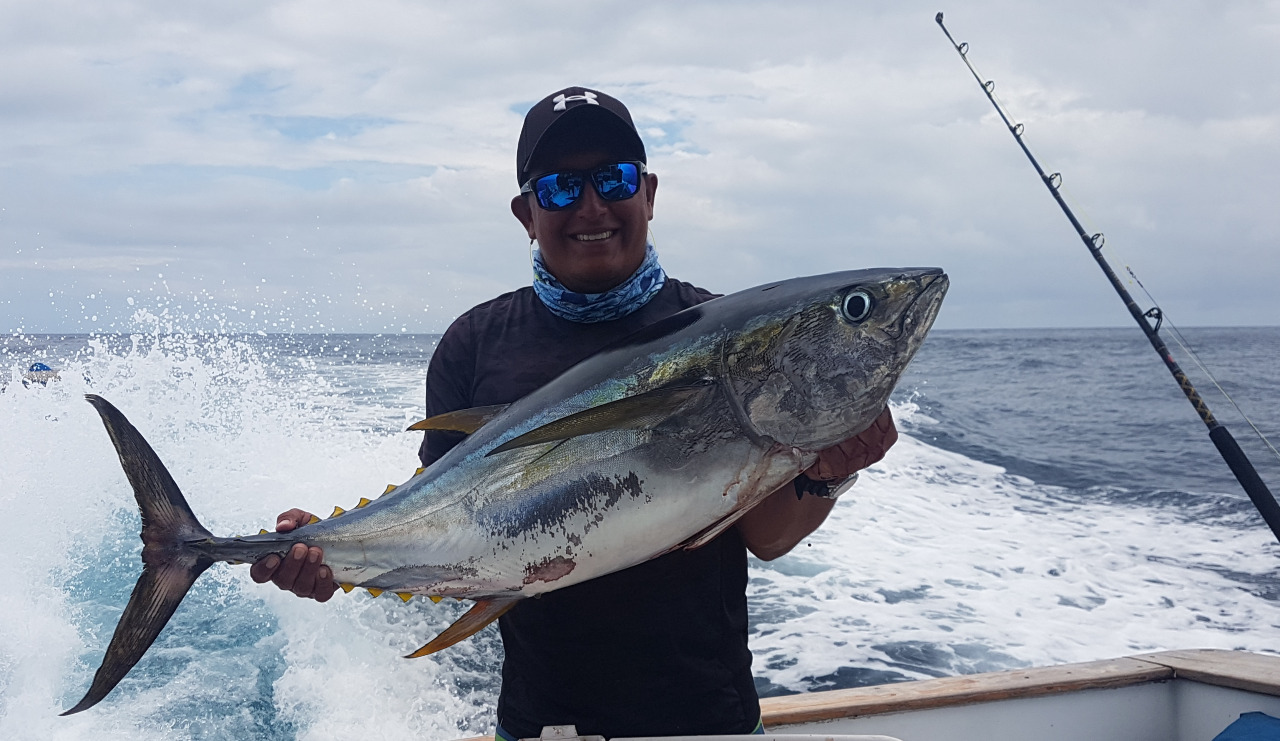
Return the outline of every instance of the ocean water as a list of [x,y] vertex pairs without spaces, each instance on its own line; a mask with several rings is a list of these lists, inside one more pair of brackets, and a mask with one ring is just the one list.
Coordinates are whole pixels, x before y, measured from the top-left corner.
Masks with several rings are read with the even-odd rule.
[[[100,393],[121,408],[156,448],[206,527],[220,534],[256,532],[291,505],[323,513],[406,480],[416,466],[417,436],[401,431],[419,417],[433,336],[208,335],[144,332],[130,335],[4,337],[0,345],[0,500],[6,532],[0,548],[0,738],[450,739],[491,731],[501,647],[494,628],[429,659],[400,659],[457,618],[467,604],[338,594],[323,606],[251,583],[246,567],[215,566],[202,577],[155,646],[108,699],[88,712],[60,719],[87,687],[138,573],[138,515],[110,442],[83,393]],[[761,692],[776,694],[1111,657],[1161,649],[1211,647],[1276,652],[1280,617],[1279,547],[1221,462],[1193,412],[1137,329],[938,332],[931,336],[893,398],[902,441],[842,499],[825,526],[782,560],[750,565],[751,643]],[[1280,328],[1189,329],[1186,335],[1265,433],[1280,437]],[[1280,468],[1201,374],[1192,378],[1252,457],[1273,490],[1280,490]],[[46,386],[21,384],[22,370],[38,360],[58,369],[61,379]]]

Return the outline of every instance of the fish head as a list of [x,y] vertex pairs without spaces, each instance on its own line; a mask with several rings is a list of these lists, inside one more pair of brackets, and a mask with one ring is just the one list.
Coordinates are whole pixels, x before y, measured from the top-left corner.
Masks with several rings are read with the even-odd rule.
[[726,337],[724,356],[725,377],[740,409],[756,433],[807,451],[821,450],[866,430],[885,407],[896,384],[932,326],[950,283],[941,268],[887,268],[845,272],[788,281],[760,288],[763,306],[756,316]]

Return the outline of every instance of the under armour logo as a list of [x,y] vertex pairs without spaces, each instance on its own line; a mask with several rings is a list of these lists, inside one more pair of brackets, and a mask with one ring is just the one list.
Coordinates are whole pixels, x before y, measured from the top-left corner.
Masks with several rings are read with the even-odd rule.
[[596,93],[589,91],[584,91],[584,95],[578,95],[566,96],[562,94],[557,95],[553,100],[555,104],[553,108],[553,112],[561,112],[567,110],[567,102],[578,100],[585,101],[591,105],[599,105],[596,99],[597,97]]

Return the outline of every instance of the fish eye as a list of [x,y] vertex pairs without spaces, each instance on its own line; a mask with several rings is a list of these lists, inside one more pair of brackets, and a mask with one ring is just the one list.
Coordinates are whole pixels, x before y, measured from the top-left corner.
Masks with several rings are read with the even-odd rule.
[[870,294],[863,290],[854,290],[847,294],[841,306],[841,310],[845,318],[849,321],[855,323],[861,322],[869,316],[874,306],[874,300]]

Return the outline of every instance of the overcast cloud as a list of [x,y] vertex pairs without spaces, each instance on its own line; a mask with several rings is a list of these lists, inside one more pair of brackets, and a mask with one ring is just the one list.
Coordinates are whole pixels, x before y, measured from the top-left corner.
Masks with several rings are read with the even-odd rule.
[[32,332],[136,329],[137,310],[180,317],[174,326],[310,331],[441,331],[465,308],[529,281],[527,240],[511,213],[515,143],[524,111],[540,97],[571,83],[600,88],[631,106],[660,179],[653,233],[665,268],[678,277],[725,293],[779,278],[875,265],[940,265],[953,276],[941,327],[1106,326],[1131,321],[933,19],[937,10],[1010,109],[1046,170],[1063,172],[1067,194],[1091,231],[1103,231],[1116,269],[1130,264],[1176,322],[1185,325],[1280,325],[1280,3],[1274,2],[841,2],[277,2],[221,0],[217,3],[10,1],[0,4],[0,329]]

